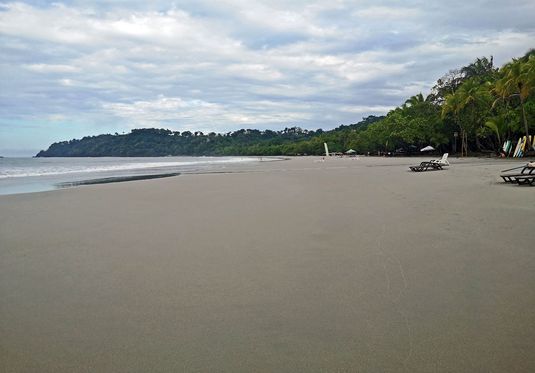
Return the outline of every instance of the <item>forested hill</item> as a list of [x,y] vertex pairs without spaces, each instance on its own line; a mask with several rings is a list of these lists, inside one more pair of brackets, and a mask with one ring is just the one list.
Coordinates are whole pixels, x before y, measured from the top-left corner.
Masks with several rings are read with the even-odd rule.
[[323,142],[336,139],[339,145],[333,145],[333,151],[343,151],[344,142],[339,139],[351,131],[363,130],[371,124],[385,118],[381,116],[369,116],[358,123],[349,125],[343,125],[331,131],[324,131],[320,129],[315,131],[303,129],[297,127],[287,128],[282,131],[243,129],[237,131],[221,134],[212,132],[207,134],[187,131],[182,132],[150,128],[133,130],[127,134],[108,134],[85,137],[79,140],[75,139],[52,144],[49,148],[38,153],[36,157],[62,157],[137,156],[164,156],[171,155],[176,156],[183,155],[194,156],[217,155],[296,155],[301,154],[318,155],[324,152]]

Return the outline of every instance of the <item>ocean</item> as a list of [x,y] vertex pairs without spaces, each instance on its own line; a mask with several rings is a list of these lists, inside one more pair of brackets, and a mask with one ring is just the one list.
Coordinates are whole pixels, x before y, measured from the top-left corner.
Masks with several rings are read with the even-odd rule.
[[[0,195],[36,192],[51,190],[92,180],[98,179],[138,177],[142,175],[155,175],[188,172],[203,172],[223,170],[231,164],[250,162],[259,162],[261,158],[251,157],[127,157],[110,157],[88,158],[0,158]],[[264,161],[269,160],[263,157]]]

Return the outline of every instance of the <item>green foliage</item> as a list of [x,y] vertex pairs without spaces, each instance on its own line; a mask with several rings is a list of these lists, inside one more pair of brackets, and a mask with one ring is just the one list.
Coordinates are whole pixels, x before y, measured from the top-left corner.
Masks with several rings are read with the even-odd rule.
[[184,131],[183,133],[160,129],[149,128],[143,129],[136,129],[125,135],[104,135],[85,137],[81,139],[54,143],[45,151],[41,151],[37,156],[49,157],[80,156],[152,156],[185,155],[201,156],[208,155],[274,155],[285,154],[290,155],[308,152],[319,154],[323,145],[319,146],[317,151],[311,148],[309,143],[304,142],[317,134],[313,131],[305,130],[294,126],[277,132],[268,130],[264,131],[245,129],[224,134],[220,134]]
[[[530,128],[526,106],[530,104],[530,97],[533,98],[533,92],[535,89],[535,51],[531,50],[522,59],[513,59],[513,61],[505,65],[501,70],[501,78],[495,83],[494,92],[498,95],[498,99],[518,102],[524,128],[525,134],[529,135],[529,128]],[[528,146],[529,144],[529,137],[528,138]]]
[[508,125],[506,121],[504,116],[497,116],[492,118],[491,118],[484,123],[486,127],[490,129],[496,136],[498,141],[498,148],[501,143],[502,143],[502,139],[506,136],[508,129]]

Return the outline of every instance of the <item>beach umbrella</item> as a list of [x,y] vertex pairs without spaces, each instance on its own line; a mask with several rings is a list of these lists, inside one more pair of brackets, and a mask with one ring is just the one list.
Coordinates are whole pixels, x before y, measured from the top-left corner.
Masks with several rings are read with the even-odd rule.
[[421,149],[419,150],[422,152],[431,151],[436,150],[431,146],[427,146]]
[[356,151],[352,149],[348,149],[350,150],[346,151],[346,154],[351,154],[356,153]]

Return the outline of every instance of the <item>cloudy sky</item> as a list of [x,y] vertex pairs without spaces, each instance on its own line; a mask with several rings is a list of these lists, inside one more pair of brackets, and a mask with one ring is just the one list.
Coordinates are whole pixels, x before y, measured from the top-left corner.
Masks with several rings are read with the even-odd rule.
[[241,128],[278,129],[295,125],[312,129],[326,129],[355,122],[371,114],[383,114],[418,92],[427,94],[437,79],[449,70],[468,64],[477,57],[493,55],[497,66],[535,46],[535,0],[499,1],[434,1],[428,0],[384,1],[219,0],[151,1],[53,1],[0,2],[0,155],[30,155],[56,141],[103,133],[123,132],[142,127],[162,127],[171,129],[225,132]]

